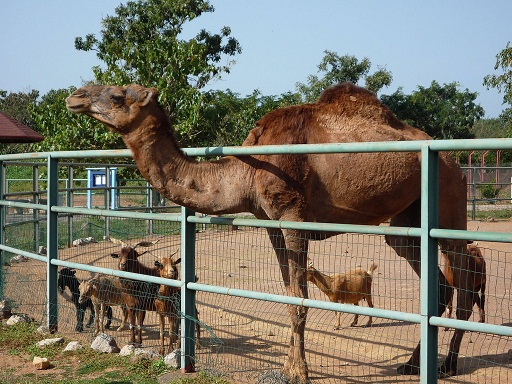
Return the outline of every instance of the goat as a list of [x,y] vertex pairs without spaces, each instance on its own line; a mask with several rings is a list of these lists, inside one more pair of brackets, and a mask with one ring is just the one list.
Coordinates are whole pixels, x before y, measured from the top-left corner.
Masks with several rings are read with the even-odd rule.
[[[160,317],[160,333],[161,347],[160,354],[164,354],[164,339],[165,317],[167,316],[169,324],[169,334],[170,340],[168,351],[170,353],[177,338],[177,347],[180,348],[181,344],[181,339],[178,335],[180,320],[179,313],[181,309],[181,292],[180,288],[173,287],[166,285],[161,285],[158,293],[158,297],[154,302],[156,310]],[[160,269],[160,277],[174,279],[178,279],[178,271],[176,265],[182,260],[180,258],[173,262],[172,258],[165,258],[160,262],[155,260],[155,265]],[[195,325],[196,331],[196,348],[200,348],[200,326],[198,321]],[[195,311],[196,319],[198,315],[197,305]]]
[[97,315],[95,321],[95,335],[99,333],[101,327],[101,332],[104,333],[103,320],[105,305],[110,309],[110,317],[112,310],[109,306],[116,305],[121,305],[123,312],[123,319],[117,331],[123,330],[128,316],[128,312],[125,307],[125,303],[129,302],[129,298],[123,290],[118,278],[110,278],[105,276],[97,275],[96,276],[86,281],[82,281],[79,286],[79,303],[85,302],[88,300],[93,303]]
[[[120,279],[125,295],[125,302],[130,320],[130,343],[142,344],[142,329],[145,316],[145,311],[155,311],[154,302],[158,294],[159,285],[130,279]],[[111,257],[119,259],[118,269],[123,271],[160,277],[160,268],[157,266],[153,267],[149,267],[139,262],[138,257],[147,252],[138,253],[136,249],[139,246],[149,247],[157,242],[150,242],[144,241],[138,243],[132,247],[122,241],[110,238],[112,242],[122,245],[121,251],[116,253],[112,253]],[[137,342],[135,339],[135,328],[137,328]],[[135,320],[138,322],[135,327]]]
[[[342,274],[338,274],[330,276],[322,273],[313,267],[312,262],[309,262],[307,272],[307,280],[314,284],[328,297],[331,302],[340,303],[346,303],[358,305],[359,301],[365,299],[369,307],[373,307],[371,292],[373,273],[377,267],[377,263],[372,263],[368,271],[359,268]],[[336,321],[335,330],[340,329],[340,321],[341,313],[336,311]],[[358,314],[356,314],[354,319],[350,326],[355,326],[358,321]],[[371,315],[366,326],[373,324]]]
[[[95,311],[94,306],[90,299],[79,303],[79,295],[80,297],[79,286],[80,282],[75,275],[76,271],[73,269],[65,267],[60,270],[58,280],[58,290],[62,295],[66,287],[71,291],[71,299],[76,308],[76,321],[75,332],[83,332],[83,325],[86,308],[90,309],[90,317],[85,327],[89,327],[93,324],[95,316]],[[109,329],[112,321],[112,308],[108,306],[106,309],[107,311],[107,323],[104,328]]]
[[[484,323],[485,321],[485,300],[486,278],[486,263],[481,250],[477,245],[479,243],[471,243],[467,245],[467,255],[469,258],[469,269],[468,273],[470,279],[473,279],[474,294],[473,301],[473,305],[476,304],[479,309],[479,322]],[[444,263],[443,274],[445,275],[447,283],[451,286],[454,286],[454,280],[453,270],[454,268],[443,253]],[[447,304],[447,318],[451,318],[453,309],[453,295]],[[479,296],[478,291],[482,294]],[[445,328],[446,330],[450,328]]]

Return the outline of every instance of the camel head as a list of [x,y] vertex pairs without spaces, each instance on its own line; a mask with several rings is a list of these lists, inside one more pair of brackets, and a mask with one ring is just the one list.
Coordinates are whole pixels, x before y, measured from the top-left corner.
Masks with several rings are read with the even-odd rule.
[[117,133],[124,134],[128,133],[135,129],[140,121],[149,115],[154,108],[147,108],[148,104],[153,104],[159,108],[157,101],[157,90],[154,88],[145,88],[139,85],[133,84],[126,86],[111,86],[93,85],[80,88],[71,94],[66,100],[66,106],[69,111],[88,115],[104,123],[113,131]]

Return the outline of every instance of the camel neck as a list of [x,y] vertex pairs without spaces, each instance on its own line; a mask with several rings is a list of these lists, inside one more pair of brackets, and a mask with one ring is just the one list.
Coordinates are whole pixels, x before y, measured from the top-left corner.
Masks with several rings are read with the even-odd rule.
[[249,189],[245,187],[253,168],[240,159],[233,157],[226,157],[216,161],[199,161],[187,156],[181,151],[173,134],[170,124],[163,124],[155,117],[150,116],[134,130],[123,136],[126,146],[131,149],[135,161],[143,177],[148,180],[155,189],[164,196],[177,204],[184,206],[198,212],[209,214],[234,213],[247,211],[249,206],[247,196],[242,192]]

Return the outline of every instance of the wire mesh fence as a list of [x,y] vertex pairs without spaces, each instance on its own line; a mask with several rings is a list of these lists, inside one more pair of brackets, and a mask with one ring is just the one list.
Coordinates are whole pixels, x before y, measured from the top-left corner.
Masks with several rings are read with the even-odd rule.
[[[257,382],[270,372],[280,370],[289,346],[289,315],[287,305],[270,302],[197,291],[198,320],[202,330],[200,347],[196,351],[196,368],[224,373],[239,382]],[[341,313],[340,329],[335,329],[336,313],[328,310],[309,308],[306,333],[306,354],[311,380],[318,383],[341,382],[419,382],[418,377],[397,375],[395,368],[407,359],[420,337],[418,324],[374,317],[371,326],[367,327],[368,316],[359,316],[358,325],[351,326],[355,314]],[[259,228],[207,225],[196,227],[196,271],[198,282],[230,288],[251,290],[272,294],[284,294],[285,290],[277,260],[265,229]],[[371,284],[371,298],[376,308],[415,313],[419,312],[419,280],[405,260],[398,257],[380,235],[342,234],[323,241],[311,241],[308,256],[317,270],[329,276],[361,268],[367,271],[373,262],[377,264]],[[486,383],[507,382],[512,379],[512,341],[508,337],[471,332],[464,339],[459,358],[459,375],[445,380],[449,382]],[[16,311],[25,313],[44,324],[46,317],[46,264],[36,260],[11,258],[5,268],[5,295],[15,303]],[[512,254],[507,243],[478,242],[487,264],[486,308],[486,323],[511,326]],[[93,240],[74,247],[62,246],[58,259],[118,270],[120,261],[111,257],[121,246],[103,238],[106,229],[105,218],[76,214],[75,238],[91,235]],[[159,242],[141,252],[139,262],[152,267],[155,260],[161,260],[181,248],[180,231],[168,222],[154,223],[154,227],[162,229],[151,235],[145,234],[145,220],[111,218],[111,235],[133,246],[140,241]],[[73,338],[92,341],[95,326],[88,327],[91,308],[85,308],[83,320],[77,315],[76,292],[68,281],[59,297],[59,332]],[[159,317],[155,311],[147,311],[142,331],[142,345],[156,350],[160,347]],[[118,331],[124,315],[122,306],[112,304],[112,324],[105,332],[113,335],[120,346],[130,343],[130,332],[127,326]],[[469,222],[470,229],[484,231],[509,231],[509,223]],[[439,329],[439,360],[447,354],[452,332]],[[328,301],[328,297],[313,283],[308,282],[309,298]],[[79,282],[93,278],[94,274],[76,268],[75,277]],[[6,238],[12,243],[21,232],[12,231]],[[78,321],[83,321],[83,332],[77,332]],[[469,321],[479,321],[476,311]],[[64,268],[59,268],[59,277],[65,275]],[[367,301],[361,300],[358,305],[367,306]]]

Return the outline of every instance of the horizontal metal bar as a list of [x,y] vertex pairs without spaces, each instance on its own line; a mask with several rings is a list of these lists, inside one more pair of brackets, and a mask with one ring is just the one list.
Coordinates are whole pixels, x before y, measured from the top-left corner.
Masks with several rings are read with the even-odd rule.
[[87,271],[94,273],[101,273],[101,274],[113,276],[152,283],[166,285],[176,287],[181,287],[183,283],[181,280],[176,280],[141,274],[122,271],[114,269],[105,268],[99,267],[83,264],[65,261],[56,259],[53,259],[49,262],[53,265],[55,265]]
[[46,256],[42,256],[34,253],[25,251],[7,246],[2,244],[0,244],[0,250],[1,250],[24,256],[33,259],[47,263],[47,261],[48,261]]
[[[183,148],[182,151],[189,156],[258,155],[291,154],[307,154],[369,152],[419,152],[423,146],[429,146],[432,151],[479,150],[512,149],[512,138],[494,138],[492,139],[470,139],[448,140],[408,141],[374,142],[335,143],[315,144],[273,145],[262,146]],[[120,149],[116,150],[65,151],[6,155],[0,155],[0,161],[24,159],[43,159],[49,156],[53,158],[73,158],[104,157],[132,157],[131,151],[127,149]]]
[[51,209],[52,212],[64,213],[68,213],[88,215],[110,217],[156,220],[165,221],[179,222],[181,219],[181,215],[176,213],[150,213],[132,212],[103,209],[96,209],[78,208],[70,207],[52,206]]
[[266,301],[307,307],[328,310],[336,310],[341,312],[371,316],[383,318],[410,322],[415,323],[419,323],[421,319],[420,314],[415,314],[365,307],[348,304],[333,303],[326,301],[307,299],[291,296],[287,296],[247,290],[230,288],[190,282],[187,284],[187,288],[198,291],[213,293],[231,296],[247,298]]
[[16,207],[32,209],[43,210],[48,210],[48,209],[47,205],[40,204],[26,203],[18,202],[10,200],[0,200],[0,205],[11,207]]
[[186,221],[196,223],[205,224],[232,225],[258,227],[267,228],[280,228],[304,230],[311,230],[323,232],[348,233],[357,233],[402,236],[421,236],[421,228],[405,227],[373,226],[369,225],[338,224],[328,223],[304,222],[282,221],[251,219],[203,216],[189,216]]
[[512,243],[512,233],[492,232],[487,232],[467,231],[459,230],[437,229],[430,229],[430,236],[435,238],[456,239],[466,239],[476,241],[504,242]]
[[470,331],[486,333],[504,336],[512,337],[512,327],[507,326],[469,321],[438,317],[431,317],[429,321],[430,324],[435,326],[442,327],[447,327],[465,330]]

